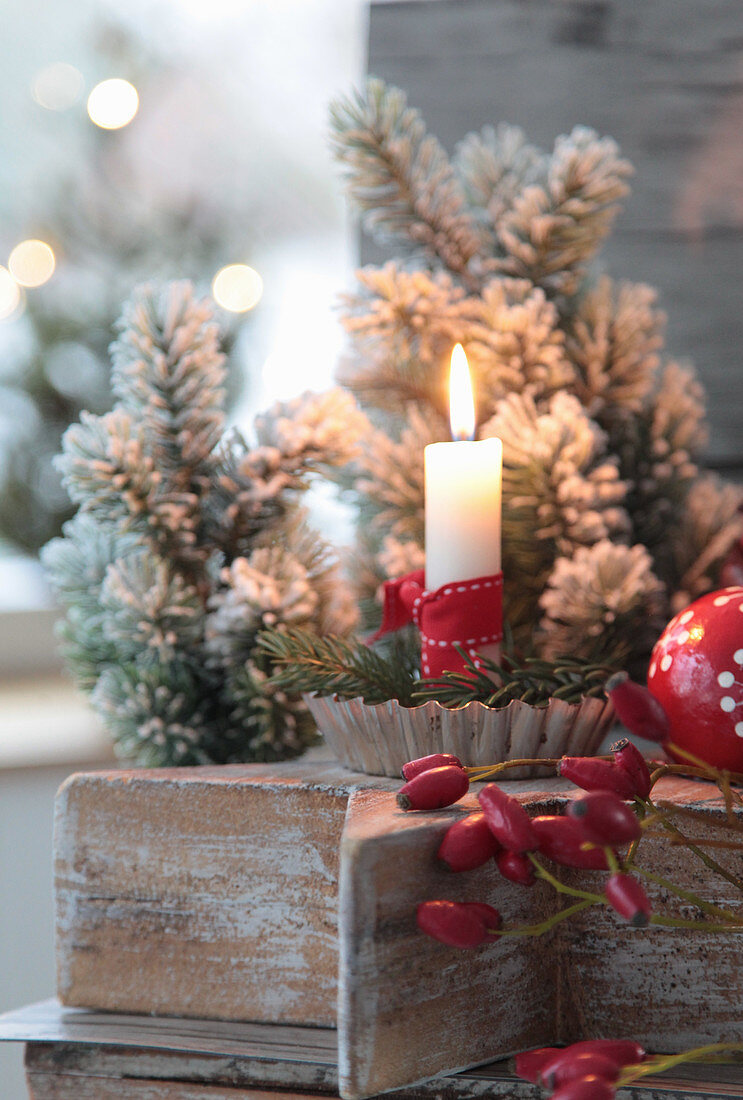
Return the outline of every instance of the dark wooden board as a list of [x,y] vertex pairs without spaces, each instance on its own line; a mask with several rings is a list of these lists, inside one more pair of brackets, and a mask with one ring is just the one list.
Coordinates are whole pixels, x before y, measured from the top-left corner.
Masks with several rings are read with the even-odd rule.
[[[26,1064],[32,1100],[159,1100],[226,1097],[230,1100],[267,1100],[272,1095],[308,1099],[312,1095],[337,1096],[336,1033],[331,1029],[241,1024],[156,1017],[147,1018],[64,1008],[52,1000],[0,1016],[0,1041],[26,1041]],[[400,1100],[462,1100],[483,1097],[537,1100],[540,1090],[515,1078],[506,1063],[498,1062],[396,1093]],[[622,1092],[619,1099],[705,1100],[743,1096],[743,1066],[690,1066],[651,1081],[647,1086]]]
[[[616,138],[636,168],[632,195],[602,256],[611,275],[657,286],[669,317],[668,346],[673,355],[694,360],[708,392],[711,429],[708,460],[733,475],[743,476],[743,380],[740,351],[743,341],[743,54],[743,4],[735,0],[527,0],[411,0],[371,4],[368,71],[408,90],[410,103],[423,111],[429,127],[450,151],[467,132],[501,120],[520,125],[534,142],[549,148],[557,135],[582,122]],[[377,262],[385,254],[366,242],[362,252],[363,262]]]

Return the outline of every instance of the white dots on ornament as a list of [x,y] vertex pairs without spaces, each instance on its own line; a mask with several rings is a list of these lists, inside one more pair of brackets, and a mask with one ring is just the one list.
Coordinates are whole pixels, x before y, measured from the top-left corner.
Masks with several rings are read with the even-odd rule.
[[653,678],[655,676],[657,668],[657,664],[654,659],[649,666],[649,678]]
[[735,678],[733,673],[729,671],[724,671],[719,674],[717,679],[720,686],[724,688],[730,688],[735,682]]
[[689,640],[690,634],[688,630],[682,630],[676,639],[676,642],[683,645]]
[[734,728],[737,736],[743,738],[743,722],[737,722]]
[[663,672],[667,671],[671,666],[673,662],[673,658],[671,654],[666,653],[662,658],[660,662],[660,667]]
[[722,710],[726,713],[731,713],[735,709],[736,705],[736,701],[730,696],[723,696],[720,702],[720,706]]
[[728,594],[724,594],[716,597],[713,601],[713,606],[718,607],[724,606],[732,600],[735,596]]
[[743,647],[734,652],[733,659],[738,665],[743,667]]

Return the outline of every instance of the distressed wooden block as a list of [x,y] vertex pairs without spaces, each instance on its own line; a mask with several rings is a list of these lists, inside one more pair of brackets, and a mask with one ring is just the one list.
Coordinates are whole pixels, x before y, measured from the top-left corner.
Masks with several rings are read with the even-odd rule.
[[[338,1098],[336,1033],[329,1029],[229,1023],[215,1021],[145,1018],[65,1009],[52,1002],[46,1002],[0,1016],[0,1038],[26,1041],[26,1066],[30,1100],[228,1100],[306,1100],[319,1096]],[[398,1100],[539,1100],[541,1089],[515,1078],[509,1066],[501,1061],[397,1092]],[[743,1096],[743,1066],[685,1065],[639,1087],[621,1091],[620,1100],[647,1100],[649,1094],[669,1100],[708,1100],[719,1096]]]
[[57,799],[55,826],[55,887],[58,993],[65,1004],[123,1011],[333,1026],[336,1020],[337,968],[337,885],[340,842],[349,794],[359,783],[395,788],[395,781],[357,776],[333,764],[303,761],[292,764],[142,771],[115,771],[73,776],[62,788]]
[[[448,824],[476,805],[474,793],[458,806],[436,814],[403,814],[394,803],[395,781],[353,775],[332,765],[302,761],[288,765],[103,773],[75,777],[62,788],[57,807],[56,881],[59,991],[64,1003],[117,1011],[339,1027],[340,1094],[352,1100],[492,1060],[522,1048],[601,1035],[632,1035],[653,1050],[677,1050],[706,1041],[743,1038],[743,941],[733,934],[631,929],[611,915],[591,910],[540,938],[509,939],[468,953],[449,949],[419,934],[413,921],[417,902],[431,897],[487,901],[499,908],[509,923],[531,924],[555,913],[556,897],[543,883],[529,891],[504,881],[491,866],[457,876],[442,871],[433,857]],[[682,850],[646,841],[646,864],[657,873],[731,907],[741,905],[735,890]],[[558,779],[505,784],[536,813],[559,811],[573,787]],[[711,785],[666,780],[659,795],[717,815],[725,812]],[[577,885],[601,882],[594,873],[565,871]],[[701,837],[711,826],[701,822],[694,832]]]
[[[743,940],[740,935],[663,928],[633,929],[611,914],[589,909],[541,937],[512,938],[467,952],[449,948],[419,934],[413,917],[417,903],[428,898],[486,901],[499,909],[508,923],[534,924],[562,907],[559,897],[543,882],[528,890],[503,880],[491,866],[455,876],[438,867],[435,854],[446,826],[476,804],[472,793],[459,806],[434,814],[402,814],[390,793],[366,790],[351,797],[343,839],[341,865],[339,1036],[341,1095],[354,1100],[425,1079],[435,1073],[475,1065],[523,1048],[593,1037],[634,1037],[650,1050],[675,1052],[710,1041],[743,1041]],[[647,839],[643,865],[658,875],[734,909],[743,910],[741,895],[683,849]],[[706,811],[711,819],[725,812],[711,784],[663,780],[656,795]],[[551,790],[521,790],[532,813],[557,813],[565,803],[565,788],[554,782]],[[599,892],[604,876],[597,872],[560,871],[566,882]],[[664,890],[648,889],[657,911],[664,907]],[[696,837],[710,833],[711,825],[694,823]],[[740,856],[727,856],[740,872]],[[689,904],[684,915],[698,915]]]

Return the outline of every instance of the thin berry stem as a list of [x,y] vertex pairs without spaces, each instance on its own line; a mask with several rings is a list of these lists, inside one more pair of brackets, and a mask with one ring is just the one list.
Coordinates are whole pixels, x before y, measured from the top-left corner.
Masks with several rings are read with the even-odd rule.
[[[631,842],[624,861],[624,869],[628,870],[632,869],[642,839],[644,834],[642,834]],[[648,803],[639,797],[635,799],[635,806],[641,827],[645,829],[645,823],[648,819],[647,814]]]
[[[664,800],[660,800],[654,804],[662,816],[678,816],[695,820],[704,824],[710,824],[710,816],[709,811],[697,810],[691,807],[681,806]],[[714,825],[718,828],[743,834],[743,822],[725,817],[714,821]]]
[[604,850],[609,870],[613,873],[619,872],[620,866],[615,853],[610,846],[604,846]]
[[[687,846],[694,845],[717,849],[741,852],[741,841],[718,839],[702,837],[688,837],[684,834],[683,838],[671,838],[670,844],[674,846]],[[656,834],[650,833],[651,836]]]
[[[674,1055],[652,1057],[641,1063],[625,1067],[621,1072],[616,1084],[618,1089],[624,1087],[646,1076],[663,1072],[688,1062],[706,1062],[715,1063],[732,1060],[719,1057],[724,1054],[743,1054],[743,1044],[739,1043],[716,1043],[699,1047]],[[732,1059],[733,1063],[740,1059]]]
[[730,923],[716,923],[705,921],[698,921],[691,919],[664,917],[653,915],[648,923],[662,927],[675,927],[708,932],[743,932],[743,919],[736,925]]
[[536,766],[545,767],[555,767],[559,762],[559,758],[535,758],[533,759],[521,759],[504,761],[490,765],[470,766],[465,766],[465,772],[471,780],[476,781],[493,778],[505,771],[516,768]]
[[635,866],[634,872],[649,881],[667,890],[682,899],[689,902],[710,915],[738,925],[742,923],[742,918],[729,910],[706,901],[690,891],[685,890],[666,879],[641,867]]
[[[689,842],[687,838],[666,816],[661,814],[660,819],[663,828],[672,835],[691,852],[695,855],[711,870],[736,887],[743,894],[743,881],[737,876],[730,872],[695,844]],[[660,813],[656,805],[649,798],[646,802],[654,813]]]
[[541,936],[563,921],[570,918],[579,912],[597,903],[592,900],[583,900],[560,911],[540,923],[508,929],[498,929],[488,930],[489,934],[505,937]]
[[534,855],[533,853],[529,853],[529,858],[535,869],[535,873],[537,877],[549,883],[558,893],[573,897],[584,899],[591,904],[599,904],[605,902],[605,896],[571,887],[562,882],[549,872]]

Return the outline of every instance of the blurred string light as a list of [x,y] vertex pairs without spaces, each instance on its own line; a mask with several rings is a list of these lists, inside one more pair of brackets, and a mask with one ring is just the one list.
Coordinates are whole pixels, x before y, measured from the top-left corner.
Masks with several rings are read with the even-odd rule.
[[247,312],[259,302],[263,292],[263,280],[256,270],[245,264],[232,264],[224,267],[215,275],[212,284],[212,291],[215,301],[223,308],[232,312]]
[[0,320],[5,320],[15,313],[21,302],[21,293],[20,288],[8,269],[0,265]]
[[73,105],[80,97],[83,91],[84,79],[82,73],[72,65],[64,62],[56,62],[46,66],[37,73],[32,82],[31,89],[32,96],[39,105],[49,110],[64,111]]
[[55,256],[51,247],[46,243],[37,239],[30,239],[20,242],[12,251],[7,265],[14,280],[23,287],[31,288],[40,287],[50,279],[55,269]]
[[87,101],[87,110],[91,121],[101,128],[110,130],[122,128],[131,122],[138,110],[139,100],[136,88],[129,82],[121,78],[110,78],[99,83],[92,90]]

